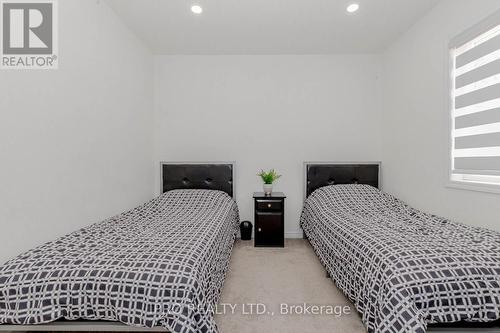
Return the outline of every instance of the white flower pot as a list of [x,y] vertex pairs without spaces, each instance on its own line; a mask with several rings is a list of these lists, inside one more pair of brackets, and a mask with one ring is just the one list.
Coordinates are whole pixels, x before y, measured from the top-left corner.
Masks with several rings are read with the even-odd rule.
[[270,195],[272,192],[273,188],[273,184],[263,184],[263,188],[264,192],[266,195]]

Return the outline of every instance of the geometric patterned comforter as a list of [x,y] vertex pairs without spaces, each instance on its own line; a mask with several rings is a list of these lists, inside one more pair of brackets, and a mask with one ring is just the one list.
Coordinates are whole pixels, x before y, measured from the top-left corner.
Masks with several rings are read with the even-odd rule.
[[355,305],[361,315],[368,332],[425,332],[428,324],[464,321],[473,322],[490,322],[500,318],[500,233],[457,223],[413,209],[394,197],[368,185],[333,185],[316,190],[306,201],[301,218],[301,226],[317,254],[336,284]]
[[23,254],[0,267],[0,324],[34,324],[47,323],[62,318],[75,321],[76,319],[118,321],[132,326],[151,327],[162,325],[171,332],[181,333],[218,332],[213,316],[214,307],[218,303],[236,234],[239,218],[236,203],[226,193],[206,190],[178,190],[168,192],[137,208],[80,230]]

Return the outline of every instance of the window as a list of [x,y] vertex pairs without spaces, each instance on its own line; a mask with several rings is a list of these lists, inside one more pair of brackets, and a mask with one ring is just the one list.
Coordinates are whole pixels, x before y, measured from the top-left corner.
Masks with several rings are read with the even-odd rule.
[[500,12],[494,15],[453,40],[450,45],[452,68],[451,135],[451,158],[450,179],[452,183],[473,187],[481,187],[500,190]]

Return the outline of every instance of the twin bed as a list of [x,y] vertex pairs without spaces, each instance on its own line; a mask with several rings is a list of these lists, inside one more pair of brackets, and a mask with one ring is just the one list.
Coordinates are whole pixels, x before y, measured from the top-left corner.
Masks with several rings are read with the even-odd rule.
[[500,317],[500,233],[489,230],[463,225],[432,215],[426,214],[410,207],[392,196],[378,190],[380,164],[342,165],[307,164],[306,169],[306,200],[301,219],[301,227],[327,271],[337,285],[354,304],[369,332],[425,332],[431,324],[457,323],[451,330],[468,327],[482,329],[497,325],[481,324],[497,321]]
[[[164,164],[162,168],[164,194],[140,207],[80,230],[21,255],[0,267],[0,330],[100,331],[165,330],[175,333],[217,332],[213,314],[221,292],[239,222],[237,205],[233,199],[233,164]],[[380,164],[340,165],[306,164],[306,200],[301,219],[301,226],[318,256],[337,285],[356,306],[369,332],[426,332],[428,324],[456,322],[491,322],[500,318],[500,233],[463,225],[417,211],[391,196],[378,190]]]
[[124,331],[136,326],[139,330],[161,327],[169,332],[182,333],[216,332],[213,314],[220,295],[239,223],[238,208],[233,198],[233,164],[216,164],[210,165],[164,164],[163,169],[163,186],[164,194],[137,208],[80,230],[23,254],[0,267],[0,325],[1,330],[7,330]]

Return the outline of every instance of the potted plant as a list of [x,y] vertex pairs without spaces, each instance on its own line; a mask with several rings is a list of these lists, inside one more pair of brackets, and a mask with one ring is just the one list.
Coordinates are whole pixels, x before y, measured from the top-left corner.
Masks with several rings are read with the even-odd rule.
[[282,176],[278,175],[274,169],[271,170],[267,172],[263,170],[257,175],[261,177],[261,178],[264,184],[263,185],[264,194],[269,195],[272,193],[273,187],[273,183]]

